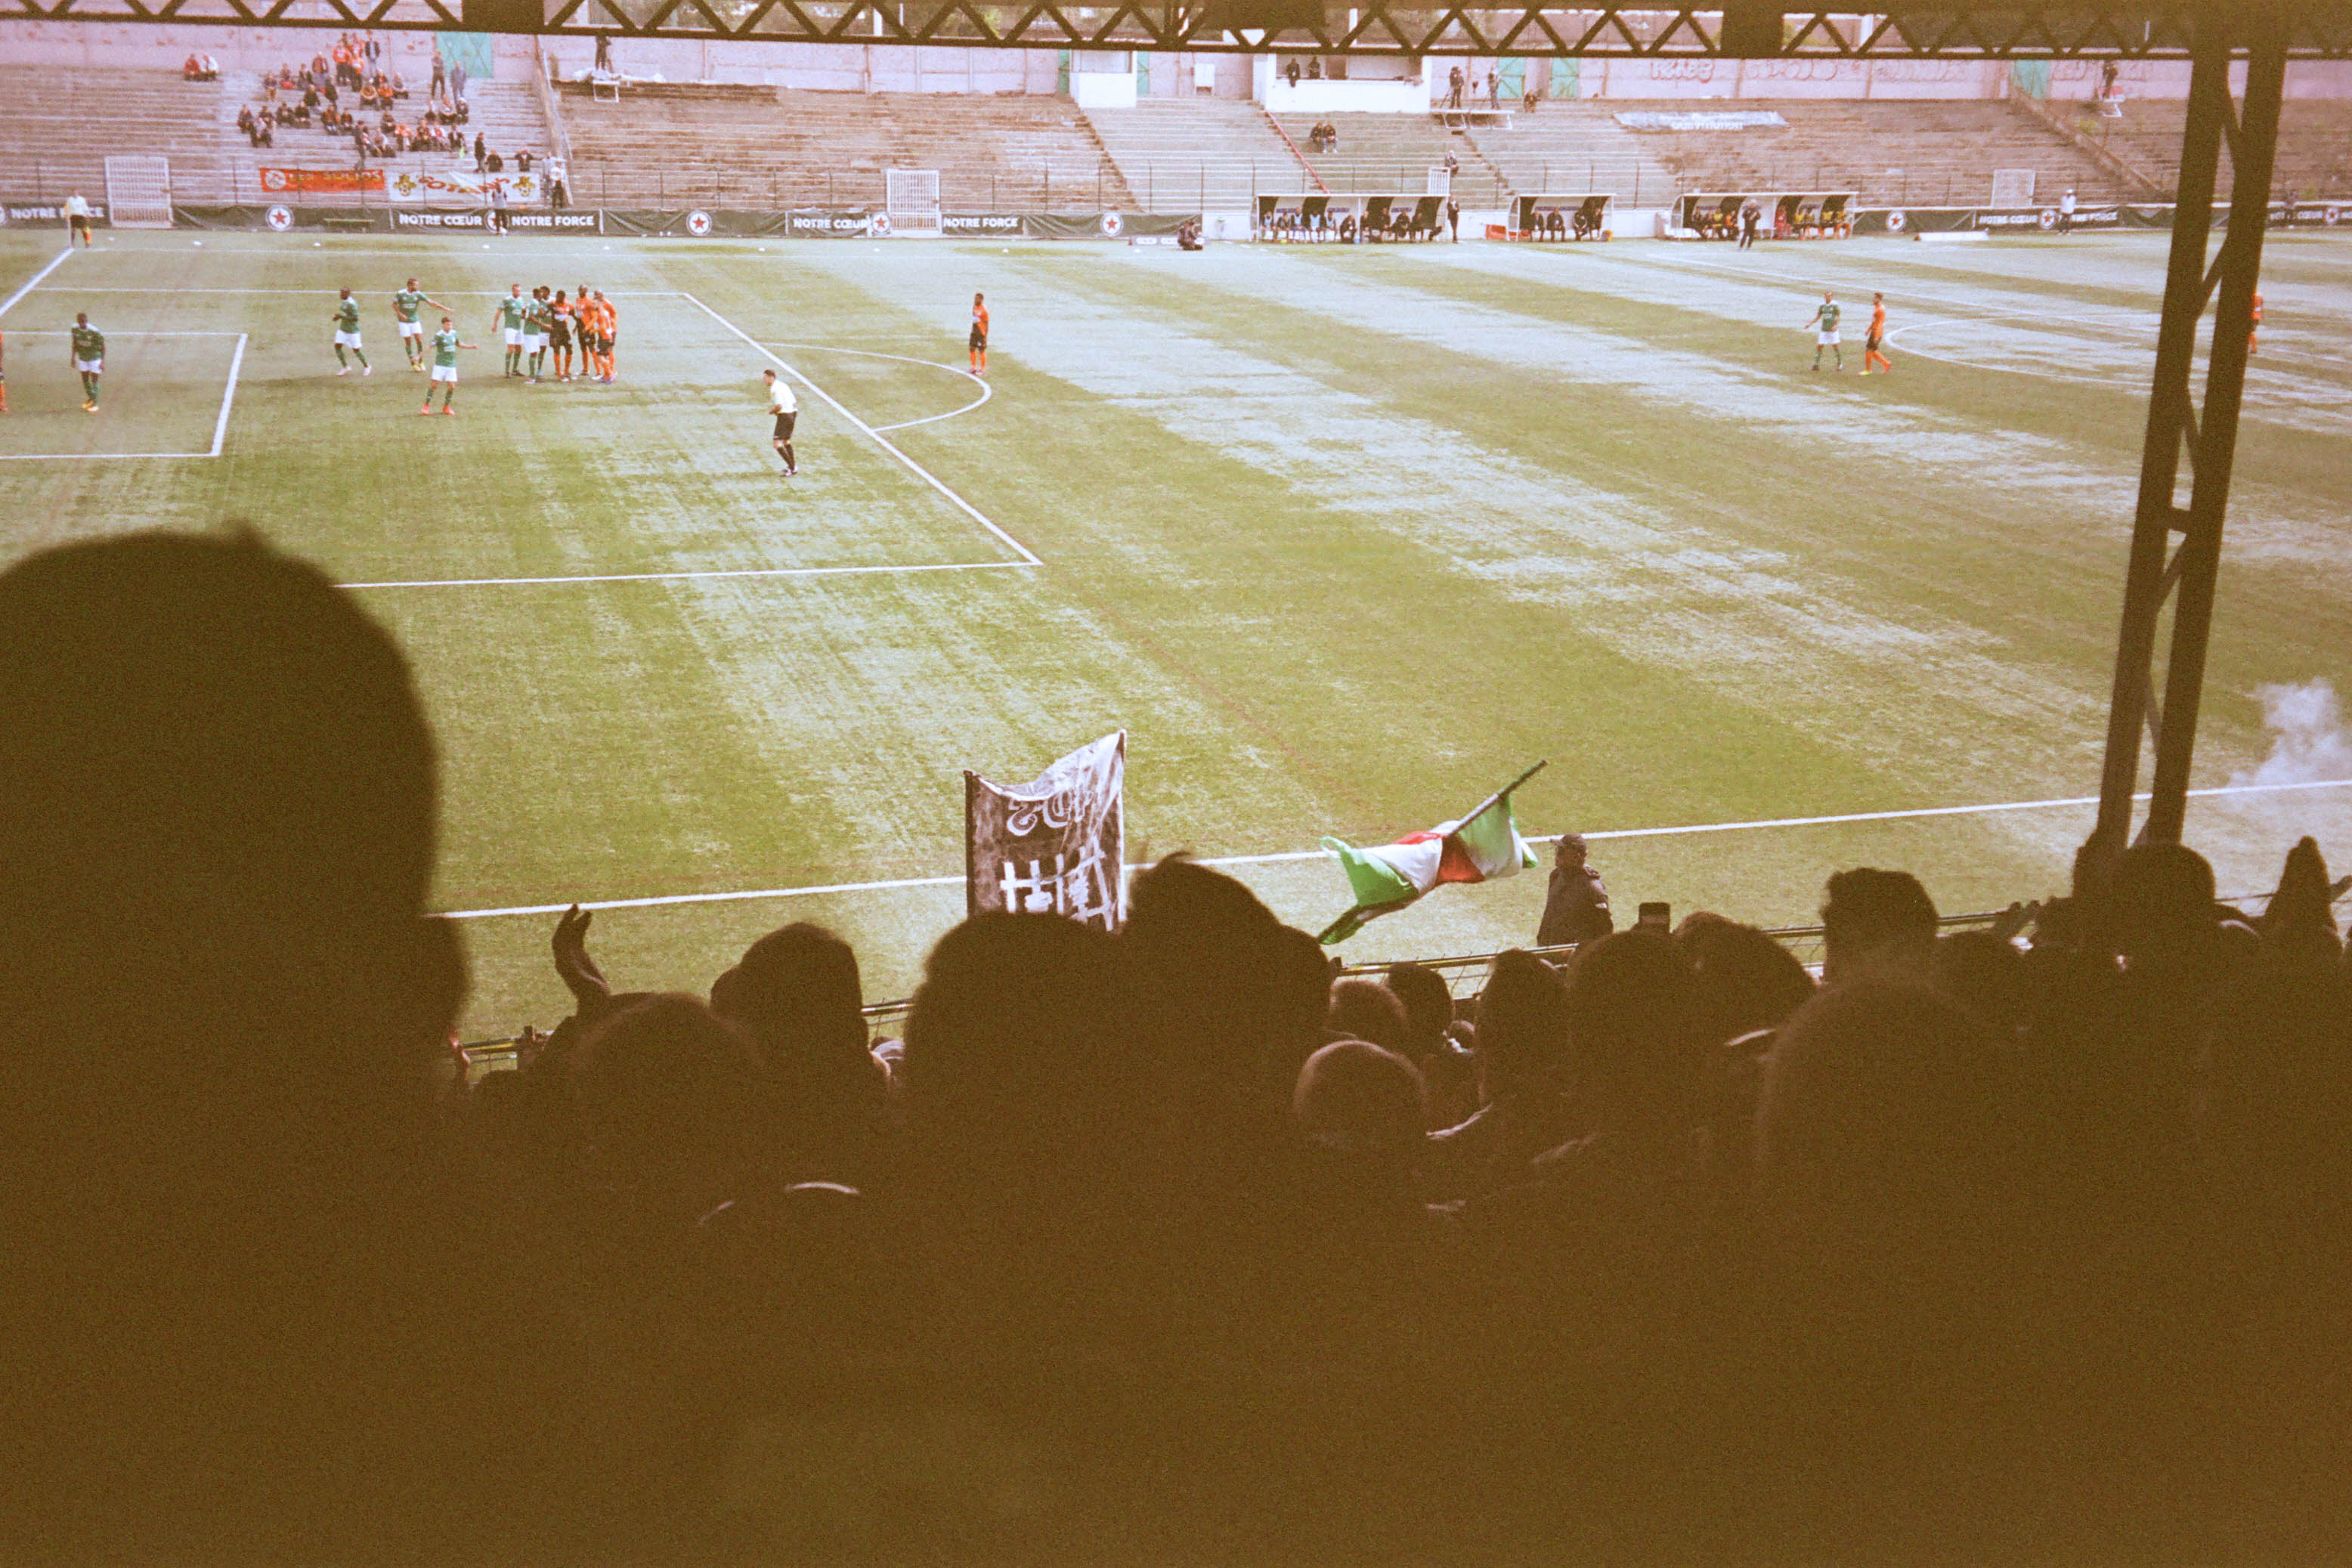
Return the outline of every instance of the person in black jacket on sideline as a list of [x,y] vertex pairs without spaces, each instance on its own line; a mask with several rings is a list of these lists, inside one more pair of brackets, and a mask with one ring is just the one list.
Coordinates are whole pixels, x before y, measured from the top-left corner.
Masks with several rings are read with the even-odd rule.
[[1537,939],[1539,947],[1588,942],[1609,935],[1614,930],[1607,893],[1600,873],[1587,862],[1587,842],[1580,834],[1570,833],[1560,836]]

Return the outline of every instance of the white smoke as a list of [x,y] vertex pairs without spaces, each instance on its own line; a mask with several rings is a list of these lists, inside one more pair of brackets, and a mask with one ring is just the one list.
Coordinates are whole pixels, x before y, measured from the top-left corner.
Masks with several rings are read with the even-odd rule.
[[2254,690],[2273,740],[2269,755],[2255,770],[2232,774],[2232,785],[2282,785],[2352,779],[2352,737],[2345,730],[2338,695],[2328,679],[2321,678],[2296,685],[2263,685]]

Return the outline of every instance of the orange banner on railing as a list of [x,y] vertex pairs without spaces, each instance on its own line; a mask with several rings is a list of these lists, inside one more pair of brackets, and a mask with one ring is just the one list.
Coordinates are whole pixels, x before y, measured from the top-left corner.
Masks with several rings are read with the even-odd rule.
[[304,192],[316,193],[381,192],[386,187],[383,170],[328,170],[263,167],[258,172],[263,191],[272,193]]

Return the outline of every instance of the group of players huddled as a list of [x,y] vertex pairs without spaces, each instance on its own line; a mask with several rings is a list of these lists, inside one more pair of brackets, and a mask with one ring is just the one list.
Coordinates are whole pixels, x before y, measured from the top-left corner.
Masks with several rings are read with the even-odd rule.
[[[551,370],[556,382],[585,380],[610,385],[616,378],[616,308],[602,292],[583,286],[574,296],[541,285],[527,296],[517,283],[494,308],[491,327],[502,334],[505,349],[503,376],[541,382]],[[414,277],[391,297],[397,330],[411,371],[431,372],[422,414],[433,413],[432,387],[442,388],[441,413],[453,416],[458,351],[478,347],[462,340],[448,307],[430,298]],[[373,374],[362,347],[360,308],[350,288],[342,288],[335,309],[333,342],[341,376],[349,372],[349,355],[357,358],[362,375]],[[439,329],[427,338],[420,310],[428,308],[441,312]],[[582,373],[573,374],[575,343]]]

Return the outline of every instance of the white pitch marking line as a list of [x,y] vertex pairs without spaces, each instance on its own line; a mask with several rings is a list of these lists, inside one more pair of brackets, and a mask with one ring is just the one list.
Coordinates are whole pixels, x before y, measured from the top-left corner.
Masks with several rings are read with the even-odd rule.
[[[247,340],[246,333],[207,332],[147,332],[131,331],[115,334],[119,336],[172,337],[236,337],[236,340],[209,451],[199,453],[70,453],[0,455],[0,460],[138,460],[216,458],[221,455]],[[69,335],[59,331],[18,332],[19,337],[61,337]]]
[[508,586],[748,578],[787,578],[866,574],[902,574],[982,570],[1024,570],[1036,563],[1022,561],[990,561],[984,562],[827,567],[795,569],[742,569],[646,573],[341,583],[348,591],[484,586]]
[[37,287],[66,259],[73,254],[73,248],[69,240],[68,247],[60,252],[4,301],[0,301],[0,316],[5,316],[8,310]]
[[[1583,835],[1588,841],[1691,835],[1742,831],[1985,814],[2098,805],[2097,796],[2040,800],[1624,830],[1591,831]],[[579,903],[578,907],[589,911],[774,899],[959,884],[964,877],[950,875],[775,889],[660,896]],[[2191,798],[2226,797],[2352,787],[2352,779],[2290,784],[2211,787],[2187,791]],[[1194,863],[1215,867],[1332,859],[1330,851],[1314,851],[1202,859]],[[446,919],[475,919],[560,914],[573,906],[570,903],[450,912]],[[1545,835],[1528,841],[1532,843],[1551,842],[1558,835]],[[2137,801],[2150,798],[2144,793],[2134,796]]]
[[682,297],[695,305],[720,326],[796,379],[812,392],[1001,541],[1013,549],[1026,565],[1043,566],[1041,559],[875,429],[854,414],[801,371],[689,292],[682,291]]
[[935,368],[974,382],[981,390],[980,396],[971,402],[950,412],[873,428],[879,432],[888,432],[952,418],[978,408],[992,398],[992,386],[983,378],[948,363],[869,350],[808,342],[779,342],[775,346],[887,360]]
[[209,456],[217,457],[221,454],[241,371],[242,361],[247,345],[247,334],[239,333],[215,424]]

